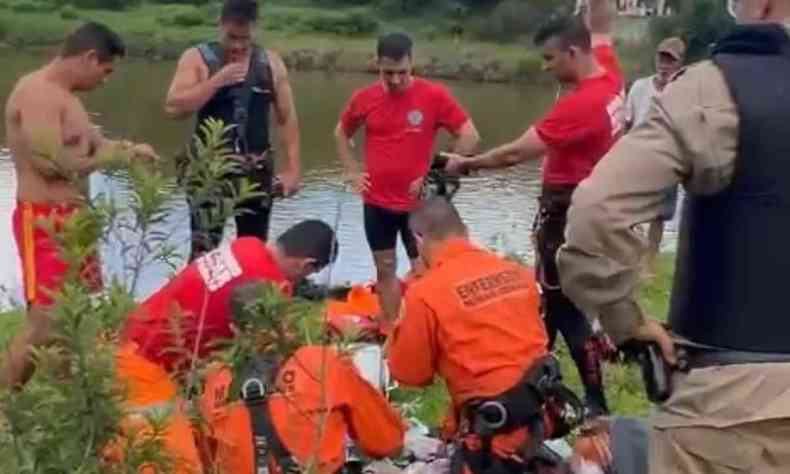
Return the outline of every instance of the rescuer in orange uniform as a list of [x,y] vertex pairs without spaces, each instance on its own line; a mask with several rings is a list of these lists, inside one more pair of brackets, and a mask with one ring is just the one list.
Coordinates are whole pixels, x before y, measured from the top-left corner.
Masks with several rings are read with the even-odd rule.
[[[220,472],[253,474],[263,461],[257,457],[255,436],[264,436],[271,451],[264,459],[279,472],[294,470],[331,474],[338,472],[346,461],[346,439],[351,438],[362,452],[372,458],[395,456],[402,450],[404,438],[404,425],[400,417],[383,396],[360,375],[349,358],[328,346],[303,346],[294,352],[274,373],[274,389],[265,404],[251,405],[249,400],[229,401],[229,389],[232,383],[231,370],[223,369],[209,377],[201,402],[201,411],[208,427],[206,435],[212,448],[211,462]],[[255,428],[255,416],[268,421],[263,422],[264,429]]]
[[[388,361],[392,377],[405,385],[426,386],[438,375],[446,381],[452,400],[455,423],[467,449],[479,453],[483,436],[475,436],[464,422],[473,418],[477,402],[504,396],[521,386],[526,374],[547,356],[547,334],[539,312],[539,295],[534,273],[522,265],[501,258],[472,244],[469,240],[466,227],[453,205],[441,197],[425,201],[412,215],[410,225],[417,239],[427,270],[423,277],[413,282],[406,293],[400,316],[388,343]],[[482,448],[506,465],[512,461],[521,462],[515,457],[529,441],[529,431],[519,426],[505,431],[496,431]],[[464,452],[465,463],[476,470]]]
[[169,413],[167,430],[164,437],[165,446],[174,459],[177,474],[200,473],[202,469],[191,426],[180,405],[178,380],[192,367],[193,360],[203,358],[221,347],[220,343],[233,337],[234,322],[230,302],[236,291],[250,283],[261,282],[275,285],[287,294],[294,283],[326,266],[334,257],[334,251],[337,247],[334,231],[322,221],[308,220],[295,225],[280,236],[276,242],[266,243],[252,237],[240,238],[197,259],[141,305],[127,320],[116,357],[117,378],[127,391],[127,408],[132,414],[143,415],[158,411]]

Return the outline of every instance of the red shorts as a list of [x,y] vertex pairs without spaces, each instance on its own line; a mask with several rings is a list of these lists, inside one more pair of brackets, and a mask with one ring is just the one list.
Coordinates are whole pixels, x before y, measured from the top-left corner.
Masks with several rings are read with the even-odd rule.
[[[79,206],[41,203],[18,202],[13,214],[13,228],[22,264],[26,300],[28,304],[52,305],[54,293],[60,291],[68,272],[68,266],[61,256],[58,242],[49,232],[48,220],[52,219],[54,232],[62,232],[64,222],[80,210]],[[91,290],[100,290],[102,286],[100,267],[98,257],[94,255],[84,260],[78,275]]]

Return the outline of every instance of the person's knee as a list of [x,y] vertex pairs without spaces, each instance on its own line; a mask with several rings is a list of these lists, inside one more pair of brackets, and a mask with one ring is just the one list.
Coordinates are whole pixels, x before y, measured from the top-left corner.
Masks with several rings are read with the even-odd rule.
[[48,308],[36,305],[30,307],[27,315],[28,321],[28,343],[33,346],[44,346],[50,344],[53,338],[53,334],[52,320]]
[[390,252],[388,251],[375,255],[375,261],[378,281],[386,281],[395,279],[397,266],[397,260],[394,251]]

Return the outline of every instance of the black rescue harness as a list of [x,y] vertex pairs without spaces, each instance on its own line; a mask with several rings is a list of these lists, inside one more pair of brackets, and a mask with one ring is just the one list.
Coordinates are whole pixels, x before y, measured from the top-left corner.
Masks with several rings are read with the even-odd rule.
[[[562,383],[558,360],[551,354],[535,362],[518,384],[497,397],[470,401],[462,410],[459,448],[455,452],[451,470],[452,474],[460,474],[465,464],[475,474],[520,474],[528,470],[538,454],[544,440],[563,437],[583,422],[584,406],[575,394]],[[498,456],[491,451],[493,438],[497,435],[510,433],[523,428],[528,428],[530,438],[517,455],[507,460]],[[477,435],[481,442],[481,449],[470,449],[462,439],[471,434]]]
[[[273,73],[268,56],[263,48],[255,45],[250,60],[250,67],[248,75],[240,85],[224,87],[198,112],[197,128],[209,117],[222,120],[226,125],[236,125],[233,131],[232,144],[236,154],[261,154],[269,149],[269,109],[275,98]],[[220,44],[216,42],[207,42],[196,46],[212,76],[225,65],[225,54]]]

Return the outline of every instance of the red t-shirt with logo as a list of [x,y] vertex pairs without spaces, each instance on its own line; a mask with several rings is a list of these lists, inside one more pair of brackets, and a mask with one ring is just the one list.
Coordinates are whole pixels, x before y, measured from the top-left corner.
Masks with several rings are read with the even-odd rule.
[[139,354],[150,360],[160,364],[169,370],[177,369],[189,362],[199,336],[198,356],[203,357],[212,351],[218,342],[232,338],[230,300],[233,290],[241,285],[255,281],[269,281],[288,292],[286,280],[266,245],[257,238],[245,237],[214,250],[195,260],[156,293],[151,296],[128,317],[123,333],[123,340],[137,343]]
[[594,55],[599,64],[605,69],[605,73],[599,76],[583,80],[576,88],[559,99],[552,110],[536,126],[536,131],[548,149],[543,171],[543,184],[564,185],[576,185],[590,174],[596,164],[609,150],[623,133],[625,120],[623,75],[615,51],[611,45],[599,45],[594,48]]
[[417,200],[409,194],[410,184],[415,180],[426,175],[429,170],[436,134],[441,127],[455,133],[468,121],[468,115],[443,85],[415,77],[410,87],[400,94],[391,94],[383,83],[377,82],[354,93],[341,116],[341,124],[346,135],[351,138],[362,125],[366,129],[365,152],[365,168],[370,178],[370,189],[362,196],[365,203],[396,211],[410,211],[416,206]]

